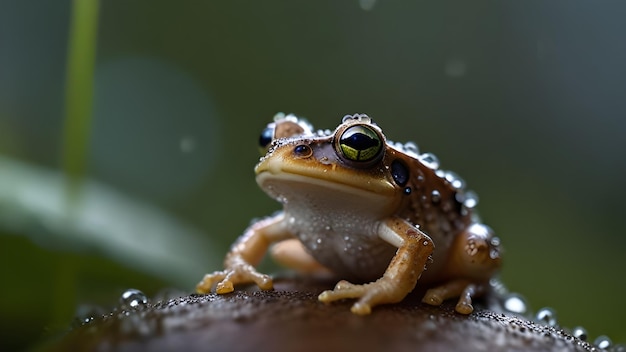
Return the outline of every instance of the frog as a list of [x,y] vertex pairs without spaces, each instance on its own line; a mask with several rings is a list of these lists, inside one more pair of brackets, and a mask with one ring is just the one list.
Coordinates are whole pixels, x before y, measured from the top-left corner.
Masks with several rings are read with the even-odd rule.
[[255,166],[256,182],[268,195],[282,204],[282,210],[252,223],[234,243],[224,259],[224,269],[206,274],[196,287],[198,293],[209,293],[226,294],[234,291],[235,285],[254,284],[261,290],[273,289],[272,277],[255,269],[268,251],[278,263],[302,273],[312,275],[331,275],[339,280],[333,288],[319,293],[318,300],[327,304],[342,300],[355,300],[349,311],[358,315],[369,315],[376,306],[401,302],[418,286],[423,287],[422,302],[434,306],[441,305],[445,300],[456,299],[455,311],[466,316],[474,311],[473,300],[489,290],[491,280],[499,272],[502,260],[500,240],[489,226],[482,223],[475,210],[478,200],[474,192],[466,188],[465,181],[453,172],[440,169],[438,157],[430,153],[420,153],[415,142],[399,143],[388,140],[381,129],[367,114],[345,115],[334,130],[314,130],[310,123],[293,115],[278,114],[262,133],[258,143],[265,153]]

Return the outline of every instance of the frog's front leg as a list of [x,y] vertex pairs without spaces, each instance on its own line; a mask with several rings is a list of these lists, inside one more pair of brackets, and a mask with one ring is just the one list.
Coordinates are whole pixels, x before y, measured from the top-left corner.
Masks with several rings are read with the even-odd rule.
[[260,288],[264,290],[269,290],[273,287],[271,278],[267,275],[259,273],[255,268],[263,258],[270,244],[292,237],[291,233],[287,231],[286,222],[282,212],[274,216],[263,219],[251,225],[232,247],[225,259],[224,264],[225,269],[208,274],[197,284],[196,289],[197,293],[206,293],[210,292],[214,284],[216,284],[216,293],[221,294],[232,292],[234,289],[234,285],[253,282]]
[[320,294],[318,299],[326,303],[347,298],[360,298],[352,307],[351,312],[361,315],[371,314],[371,308],[379,304],[394,303],[401,301],[409,293],[413,290],[424,269],[429,257],[434,249],[434,244],[428,236],[414,226],[402,219],[394,217],[382,223],[378,230],[379,237],[398,248],[397,251],[382,277],[375,282],[359,285],[352,284],[346,281],[340,281],[333,290],[325,291]]

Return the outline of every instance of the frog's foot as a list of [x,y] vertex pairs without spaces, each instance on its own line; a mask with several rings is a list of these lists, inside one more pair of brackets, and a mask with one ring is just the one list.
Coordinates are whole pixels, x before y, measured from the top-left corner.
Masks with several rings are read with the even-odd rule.
[[395,303],[400,301],[405,297],[406,293],[403,289],[398,289],[397,285],[384,277],[374,282],[362,285],[356,285],[344,280],[338,282],[333,290],[328,290],[321,293],[318,298],[321,302],[328,303],[341,299],[360,298],[351,308],[351,312],[355,314],[362,315],[370,314],[373,307],[380,304],[391,303]]
[[477,294],[477,286],[465,280],[454,280],[428,290],[421,301],[425,303],[438,306],[445,300],[450,298],[459,297],[455,309],[458,313],[466,315],[472,313],[473,309],[472,302],[472,297]]
[[196,285],[196,293],[210,293],[213,285],[216,284],[215,292],[218,294],[226,294],[234,291],[234,285],[254,282],[261,290],[270,290],[273,286],[272,279],[267,275],[259,273],[255,270],[253,266],[243,264],[221,271],[217,271],[210,274],[206,274],[202,280]]

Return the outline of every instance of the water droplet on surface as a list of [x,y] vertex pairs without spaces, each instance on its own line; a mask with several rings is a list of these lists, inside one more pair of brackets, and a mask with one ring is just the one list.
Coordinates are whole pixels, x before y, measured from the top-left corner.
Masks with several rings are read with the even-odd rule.
[[438,169],[440,164],[438,159],[434,154],[430,153],[423,153],[419,158],[422,163],[429,168],[434,170]]
[[433,203],[438,203],[441,199],[441,195],[439,191],[437,190],[433,190],[431,194],[431,199]]
[[190,136],[186,136],[180,139],[180,150],[184,153],[188,153],[193,152],[196,148],[196,141],[194,137]]
[[376,0],[359,0],[359,5],[361,9],[365,11],[369,11],[372,10],[376,2]]
[[526,301],[524,297],[517,293],[511,293],[504,297],[503,303],[503,307],[508,311],[516,314],[523,315],[527,313],[528,307]]
[[539,309],[536,314],[536,321],[537,321],[551,327],[553,327],[557,326],[556,312],[551,308],[547,307],[546,307]]
[[457,78],[462,77],[466,74],[467,66],[466,62],[460,59],[450,59],[445,62],[444,68],[444,72],[446,76],[453,78]]
[[128,289],[121,295],[120,300],[120,304],[123,309],[134,310],[138,310],[142,309],[146,307],[148,303],[148,299],[146,295],[142,292],[136,289]]
[[492,289],[495,292],[500,295],[503,296],[508,294],[508,290],[504,284],[500,279],[496,278],[492,278],[489,280],[489,284]]
[[572,329],[572,335],[575,337],[580,339],[581,340],[586,341],[588,337],[587,330],[580,326],[578,326]]
[[602,336],[598,336],[594,341],[594,345],[599,348],[603,349],[607,349],[611,347],[612,346],[612,342],[610,338],[604,335],[600,335]]

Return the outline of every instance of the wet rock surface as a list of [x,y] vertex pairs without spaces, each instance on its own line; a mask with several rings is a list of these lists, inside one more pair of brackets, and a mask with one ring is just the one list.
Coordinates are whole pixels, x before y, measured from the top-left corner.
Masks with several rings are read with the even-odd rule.
[[518,316],[499,312],[493,305],[487,310],[487,302],[496,301],[488,298],[475,303],[475,312],[466,317],[455,312],[453,301],[445,302],[440,308],[419,303],[419,293],[409,297],[399,304],[376,307],[370,316],[357,316],[349,312],[352,301],[344,301],[326,305],[319,302],[316,297],[320,292],[333,286],[331,282],[278,279],[274,291],[261,291],[251,288],[224,295],[190,295],[137,306],[121,308],[103,316],[94,318],[70,332],[51,349],[57,351],[290,351],[350,350],[371,351],[413,351],[417,350],[440,351],[594,351],[598,349],[563,330],[534,322]]

